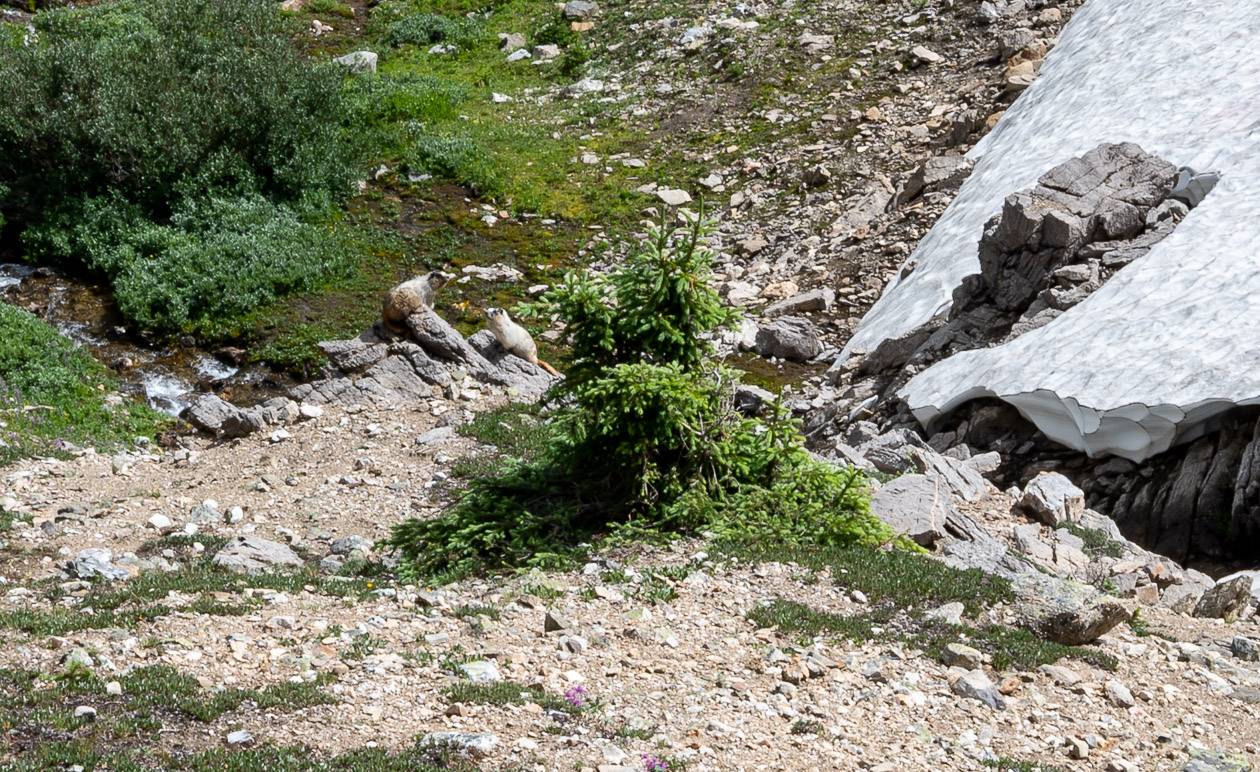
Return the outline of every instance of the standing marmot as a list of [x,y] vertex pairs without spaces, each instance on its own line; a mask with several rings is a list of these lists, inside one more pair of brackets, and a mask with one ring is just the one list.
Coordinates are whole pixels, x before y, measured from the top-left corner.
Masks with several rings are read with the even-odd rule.
[[454,278],[454,275],[440,271],[433,271],[426,274],[415,277],[396,286],[387,293],[383,304],[382,319],[387,328],[398,333],[404,332],[406,319],[421,308],[432,308],[436,294],[444,285]]
[[487,326],[501,346],[510,353],[542,368],[554,376],[561,375],[556,369],[546,362],[538,358],[536,344],[528,332],[521,326],[513,321],[505,310],[498,308],[488,308],[486,312]]

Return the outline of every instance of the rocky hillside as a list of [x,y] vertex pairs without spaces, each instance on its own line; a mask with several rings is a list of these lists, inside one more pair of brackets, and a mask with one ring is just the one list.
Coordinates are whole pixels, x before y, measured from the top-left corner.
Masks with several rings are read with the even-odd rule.
[[[507,0],[487,4],[286,0],[280,10],[306,56],[338,63],[373,169],[325,228],[353,227],[332,278],[180,334],[212,351],[288,370],[298,385],[270,383],[271,399],[234,405],[231,377],[208,384],[167,434],[123,447],[115,425],[11,454],[0,474],[0,728],[4,769],[699,770],[1250,770],[1260,749],[1260,576],[1193,562],[1171,494],[1189,483],[1115,459],[1088,462],[1049,441],[1008,406],[980,401],[923,431],[924,402],[897,396],[934,363],[1038,329],[1097,291],[1189,214],[1169,163],[1130,145],[1106,146],[1015,197],[984,237],[982,263],[950,319],[827,370],[888,283],[915,270],[903,264],[973,171],[966,154],[1033,82],[1079,4],[1073,0],[797,0],[780,3]],[[572,267],[605,274],[624,264],[647,219],[693,221],[701,209],[714,219],[715,288],[744,318],[713,341],[719,356],[745,373],[727,408],[774,428],[775,401],[805,424],[812,457],[862,472],[862,506],[892,530],[879,546],[625,530],[571,552],[558,532],[551,566],[482,572],[441,584],[386,547],[398,524],[456,512],[471,482],[518,466],[546,442],[549,413],[532,405],[557,380],[500,345],[484,327],[483,308],[542,296]],[[434,302],[391,332],[376,322],[383,290],[417,271],[442,267],[458,276]],[[560,316],[523,318],[549,361],[569,365]],[[1202,467],[1238,473],[1251,439],[1242,427],[1212,448],[1236,448]],[[3,11],[17,42],[32,21],[27,8]],[[1064,219],[1055,208],[1069,198],[1080,219]],[[1097,185],[1072,187],[1083,163]],[[93,391],[104,394],[112,383],[94,369]]]

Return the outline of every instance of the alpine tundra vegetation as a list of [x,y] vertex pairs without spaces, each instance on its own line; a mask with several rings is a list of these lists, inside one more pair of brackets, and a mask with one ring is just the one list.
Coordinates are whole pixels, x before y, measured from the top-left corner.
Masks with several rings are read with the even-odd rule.
[[0,768],[18,770],[868,770],[1251,770],[1260,762],[1259,410],[1256,406],[1254,104],[1260,9],[1214,0],[0,0],[0,631]]

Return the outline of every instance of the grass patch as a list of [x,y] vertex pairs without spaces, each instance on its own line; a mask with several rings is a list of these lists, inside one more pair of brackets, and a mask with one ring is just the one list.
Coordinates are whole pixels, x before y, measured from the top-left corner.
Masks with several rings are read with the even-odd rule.
[[723,540],[712,544],[712,556],[752,563],[777,562],[795,564],[814,571],[829,570],[838,585],[863,592],[872,603],[888,601],[899,608],[925,610],[952,602],[961,602],[970,616],[990,606],[1014,601],[1014,594],[1009,582],[976,569],[959,570],[923,555],[901,550],[877,550],[864,547],[783,547],[759,544],[748,540]]
[[1060,527],[1084,541],[1084,551],[1092,560],[1102,557],[1121,558],[1125,553],[1123,544],[1113,539],[1107,534],[1100,530],[1086,527],[1074,522],[1065,522]]
[[398,752],[375,748],[358,749],[334,756],[325,756],[307,748],[267,746],[242,750],[214,749],[194,754],[177,755],[146,750],[112,751],[99,748],[90,741],[57,739],[41,743],[24,756],[7,764],[4,769],[11,772],[44,772],[50,769],[69,769],[77,766],[86,769],[107,769],[113,772],[151,772],[156,769],[194,772],[476,772],[476,766],[446,749],[416,745]]
[[13,305],[0,302],[0,464],[31,456],[63,455],[68,443],[93,446],[105,451],[132,443],[138,437],[152,437],[168,420],[138,401],[127,401],[110,406],[104,397],[115,386],[104,367],[45,322]]
[[[247,706],[258,710],[287,711],[336,702],[321,687],[332,680],[327,675],[310,682],[277,684],[260,689],[230,689],[214,692],[203,690],[194,678],[163,664],[135,669],[116,678],[122,687],[120,695],[108,695],[104,680],[83,667],[72,667],[54,676],[17,669],[0,670],[0,725],[6,729],[11,749],[20,761],[9,769],[60,768],[58,764],[80,759],[93,761],[92,766],[107,766],[113,769],[141,769],[141,763],[121,753],[116,765],[101,763],[115,748],[136,746],[140,750],[170,723],[194,722],[206,723]],[[90,705],[98,711],[94,721],[74,717],[78,705]]]
[[539,687],[523,685],[507,681],[481,684],[466,682],[457,683],[444,690],[446,697],[453,703],[478,704],[498,706],[508,705],[537,704],[545,709],[571,713],[579,713],[581,709],[563,698],[549,694]]
[[760,627],[774,627],[785,633],[794,633],[806,638],[834,636],[856,643],[875,641],[899,641],[919,648],[931,656],[938,658],[946,645],[962,641],[989,655],[996,670],[1014,669],[1026,671],[1067,658],[1077,659],[1106,670],[1114,670],[1119,663],[1110,655],[1090,647],[1068,646],[1041,639],[1029,631],[995,625],[978,628],[966,626],[922,625],[915,622],[900,609],[890,604],[859,615],[842,615],[815,610],[803,604],[779,598],[748,613],[749,620]]
[[[97,584],[73,607],[58,606],[47,610],[18,609],[0,612],[0,629],[11,629],[38,635],[62,635],[83,629],[128,628],[178,610],[219,615],[241,615],[257,606],[257,600],[242,598],[240,602],[216,600],[215,592],[239,593],[248,588],[298,593],[306,590],[335,597],[364,598],[376,587],[373,581],[357,578],[328,577],[310,568],[295,572],[262,574],[246,577],[209,564],[210,552],[203,562],[172,572],[147,572],[131,580],[117,584]],[[170,602],[171,592],[192,597],[189,605],[178,606]],[[61,598],[58,589],[49,594],[52,599]]]
[[1036,762],[1016,760],[1004,757],[983,761],[983,767],[995,769],[1001,772],[1065,772],[1062,767]]
[[483,616],[493,620],[497,620],[501,618],[501,612],[497,607],[482,605],[462,605],[453,609],[453,615],[458,618],[471,618],[479,616]]
[[458,432],[461,436],[472,438],[485,445],[494,446],[492,451],[479,451],[457,460],[452,468],[454,474],[468,479],[483,476],[501,468],[504,464],[527,463],[539,457],[545,449],[552,430],[541,418],[541,408],[536,404],[523,404],[514,403],[477,414],[473,420],[459,427]]

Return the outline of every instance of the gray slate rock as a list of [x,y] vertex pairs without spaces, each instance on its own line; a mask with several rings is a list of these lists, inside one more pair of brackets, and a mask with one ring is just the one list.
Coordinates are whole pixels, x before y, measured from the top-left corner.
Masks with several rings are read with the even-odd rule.
[[80,551],[68,565],[68,572],[80,579],[90,579],[98,577],[111,581],[125,580],[130,578],[130,572],[112,564],[113,556],[111,550],[100,548],[90,548]]
[[216,553],[213,559],[214,564],[240,573],[255,574],[272,570],[281,567],[299,567],[303,565],[301,558],[287,545],[250,535],[237,537]]
[[764,310],[763,315],[767,317],[775,317],[787,314],[793,314],[822,311],[829,309],[835,300],[835,291],[829,288],[817,288],[777,302],[769,306]]
[[345,556],[357,551],[367,553],[372,551],[374,544],[372,541],[361,536],[352,534],[348,536],[337,539],[330,544],[330,552],[335,555]]
[[562,11],[564,17],[569,20],[582,21],[588,20],[600,13],[600,7],[595,3],[588,0],[570,0],[564,4]]
[[1029,483],[1017,505],[1018,509],[1052,526],[1058,526],[1066,522],[1074,522],[1079,520],[1084,510],[1084,493],[1063,475],[1053,472],[1042,472]]
[[912,173],[895,199],[896,205],[901,206],[912,201],[925,193],[957,190],[969,176],[974,166],[973,162],[962,156],[939,156],[927,160]]
[[817,329],[810,320],[800,317],[781,317],[758,330],[755,343],[757,354],[767,358],[775,358],[798,362],[807,362],[822,353],[823,349]]
[[961,675],[952,682],[951,688],[956,694],[977,700],[996,710],[1004,710],[1006,706],[1006,701],[996,687],[984,672],[978,669],[973,669]]
[[1222,619],[1228,622],[1236,621],[1251,601],[1251,578],[1246,576],[1238,576],[1223,580],[1204,593],[1194,608],[1193,615],[1197,617]]
[[937,481],[923,475],[912,474],[899,477],[883,485],[871,498],[870,512],[899,533],[904,535],[924,547],[932,547],[946,535],[947,520],[963,517],[951,504],[948,494]]

